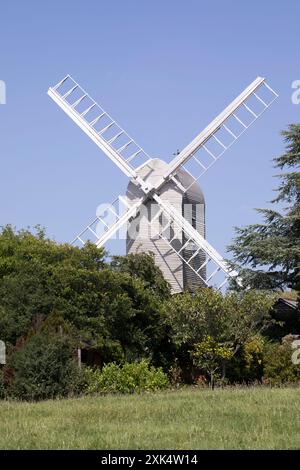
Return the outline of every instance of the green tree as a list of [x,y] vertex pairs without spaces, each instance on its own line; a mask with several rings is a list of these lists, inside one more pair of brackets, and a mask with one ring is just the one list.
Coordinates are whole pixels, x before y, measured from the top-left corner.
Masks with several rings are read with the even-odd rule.
[[234,265],[240,272],[243,282],[243,287],[249,287],[275,289],[281,289],[288,288],[296,290],[299,295],[300,287],[300,174],[299,168],[300,162],[300,124],[292,124],[282,133],[286,146],[286,152],[281,156],[274,158],[274,166],[282,170],[290,170],[279,174],[280,184],[277,190],[277,197],[271,202],[275,205],[277,210],[273,209],[257,209],[263,217],[265,222],[236,229],[237,235],[229,248],[234,256]]
[[[223,348],[227,351],[231,350],[234,355],[255,335],[264,331],[272,322],[270,311],[274,303],[276,296],[271,293],[261,291],[229,292],[223,295],[220,291],[204,288],[198,290],[195,294],[185,293],[173,296],[165,305],[165,309],[170,331],[170,337],[176,348],[176,354],[182,367],[189,367],[190,354],[199,344],[205,347],[207,339],[218,348]],[[219,358],[217,362],[219,367]]]
[[195,345],[193,350],[191,353],[194,365],[195,365],[205,371],[209,375],[210,381],[210,386],[213,390],[214,387],[216,374],[220,371],[225,362],[231,359],[233,355],[233,349],[229,346],[225,344],[219,343],[213,338],[210,336],[205,336],[203,340]]
[[[68,298],[68,291],[61,277],[66,271],[84,275],[88,273],[95,276],[104,266],[104,252],[89,244],[81,250],[66,244],[58,244],[51,240],[47,239],[43,230],[37,228],[36,233],[32,233],[28,230],[15,231],[9,226],[5,226],[0,235],[0,324],[1,338],[5,341],[14,344],[18,337],[26,334],[31,326],[35,316],[40,315],[46,316],[59,309],[65,299],[72,304],[72,299]],[[78,289],[80,284],[78,280]]]
[[[76,337],[79,345],[85,348],[96,350],[101,356],[103,362],[133,360],[145,357],[156,363],[162,361],[168,346],[162,310],[162,297],[169,295],[168,287],[150,255],[136,255],[124,258],[119,257],[117,264],[112,267],[104,261],[104,252],[89,243],[81,249],[65,244],[58,244],[46,238],[45,233],[39,229],[34,234],[27,230],[15,231],[9,226],[4,228],[0,236],[0,323],[1,339],[13,345],[21,337],[26,338],[29,332],[34,330],[37,320],[45,322],[59,318],[70,326],[69,336]],[[148,272],[151,283],[147,281]]]
[[219,342],[223,342],[230,341],[236,350],[255,334],[264,331],[272,322],[270,311],[276,298],[274,294],[260,291],[234,292],[229,292],[223,295],[221,292],[213,289],[201,288],[195,294],[187,293],[172,296],[170,300],[165,303],[165,309],[171,331],[171,335],[174,342],[177,346],[186,345],[190,350],[193,345],[202,341],[206,336],[210,336]]
[[154,254],[151,252],[147,253],[132,253],[125,256],[114,256],[111,262],[112,269],[116,271],[130,274],[132,276],[143,280],[146,286],[159,296],[160,298],[165,299],[171,296],[170,286],[164,277],[161,271],[155,263]]

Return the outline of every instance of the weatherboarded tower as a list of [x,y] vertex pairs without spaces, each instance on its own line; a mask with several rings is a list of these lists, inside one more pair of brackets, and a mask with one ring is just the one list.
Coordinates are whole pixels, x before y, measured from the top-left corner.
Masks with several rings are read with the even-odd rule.
[[[127,229],[126,253],[150,252],[154,253],[156,263],[161,270],[165,278],[170,284],[173,292],[177,293],[186,290],[194,291],[197,287],[204,286],[206,276],[205,267],[201,267],[205,262],[205,255],[203,251],[195,255],[196,248],[192,243],[187,244],[183,231],[177,234],[172,243],[178,253],[174,252],[158,234],[158,226],[163,227],[168,224],[164,216],[157,217],[159,209],[157,204],[150,198],[135,218],[129,221]],[[183,194],[175,183],[171,180],[165,183],[159,194],[161,199],[173,205],[200,234],[205,238],[205,200],[200,186],[196,183],[192,184],[193,180],[191,176],[183,170],[179,170],[176,177],[184,187],[191,187]],[[138,169],[138,174],[144,179],[153,184],[167,172],[168,164],[158,158],[149,161]],[[131,180],[127,189],[127,198],[133,203],[138,201],[143,195],[141,189]],[[175,236],[172,227],[168,227],[164,235],[171,239]],[[189,261],[190,268],[184,261]]]

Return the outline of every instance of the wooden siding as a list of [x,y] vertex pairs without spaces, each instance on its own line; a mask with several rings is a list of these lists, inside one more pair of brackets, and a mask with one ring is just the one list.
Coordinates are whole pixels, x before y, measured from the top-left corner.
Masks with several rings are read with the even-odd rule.
[[[202,284],[199,278],[163,240],[155,236],[155,230],[151,233],[153,225],[149,225],[148,221],[154,217],[158,209],[157,205],[153,200],[149,200],[144,208],[142,208],[142,217],[138,216],[129,223],[127,228],[126,253],[153,252],[155,257],[155,261],[160,268],[166,280],[170,283],[173,293],[180,292],[187,288],[194,289]],[[203,195],[199,186],[195,187],[183,197],[181,192],[174,183],[168,181],[160,192],[160,197],[173,205],[182,214],[189,219],[192,215],[189,211],[192,211],[197,204],[196,224],[196,228],[204,237],[205,233],[205,207]],[[152,181],[164,174],[166,170],[167,164],[160,160],[154,159],[139,170],[140,175],[146,179]],[[138,199],[141,195],[140,189],[132,182],[130,182],[127,191],[127,197],[133,202]],[[205,261],[205,255],[201,252],[193,261],[193,267],[199,267]],[[188,176],[181,171],[177,176],[182,180]],[[183,241],[181,235],[181,239],[176,241],[179,250]],[[190,206],[187,209],[187,213],[185,215],[184,206],[187,202]],[[184,256],[190,257],[192,252],[185,252]],[[201,271],[201,275],[205,276],[205,269]],[[164,220],[160,220],[160,223],[164,224]]]

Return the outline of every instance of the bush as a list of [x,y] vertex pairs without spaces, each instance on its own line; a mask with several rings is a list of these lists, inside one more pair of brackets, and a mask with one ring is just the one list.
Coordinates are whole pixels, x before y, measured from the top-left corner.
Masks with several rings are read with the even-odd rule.
[[300,364],[293,364],[292,359],[292,355],[295,350],[293,349],[291,345],[293,338],[288,336],[283,339],[282,344],[276,343],[268,343],[265,348],[264,361],[264,382],[273,385],[277,385],[293,383],[300,383]]
[[148,361],[142,360],[143,361],[132,363],[126,363],[121,366],[114,363],[110,363],[104,366],[102,370],[90,368],[86,369],[87,384],[87,393],[139,393],[143,391],[153,391],[166,388],[169,384],[167,376],[161,368],[150,367]]
[[80,384],[80,374],[76,363],[73,357],[73,347],[67,338],[60,336],[44,334],[36,334],[31,338],[19,349],[10,358],[8,366],[11,370],[12,379],[9,385],[9,394],[13,397],[23,400],[36,400],[49,399],[57,397],[63,397],[77,392]]
[[247,384],[259,382],[261,381],[263,375],[264,347],[265,341],[263,337],[256,335],[247,341],[240,349],[236,355],[234,355],[227,368],[227,377],[231,383],[247,383]]
[[183,374],[182,368],[181,368],[177,359],[176,359],[173,365],[169,368],[169,372],[168,373],[170,382],[172,386],[174,386],[178,387],[184,383]]

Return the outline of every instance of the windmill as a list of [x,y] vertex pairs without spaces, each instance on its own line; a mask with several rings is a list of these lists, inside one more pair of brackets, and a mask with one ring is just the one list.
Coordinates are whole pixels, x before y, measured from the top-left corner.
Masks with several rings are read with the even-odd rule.
[[[75,239],[72,243],[84,245],[88,240],[101,247],[120,230],[127,230],[127,252],[142,251],[154,251],[156,262],[171,285],[173,292],[179,292],[190,285],[194,286],[201,285],[222,288],[228,278],[237,278],[237,272],[231,269],[223,258],[205,238],[205,205],[203,195],[197,181],[279,96],[267,83],[265,78],[258,77],[235,99],[189,144],[181,151],[177,153],[169,164],[161,160],[152,158],[136,142],[69,74],[64,79],[48,90],[48,94],[65,112],[117,166],[130,179],[125,197],[121,196],[98,212],[96,217]],[[186,206],[189,210],[187,214],[183,211]]]

